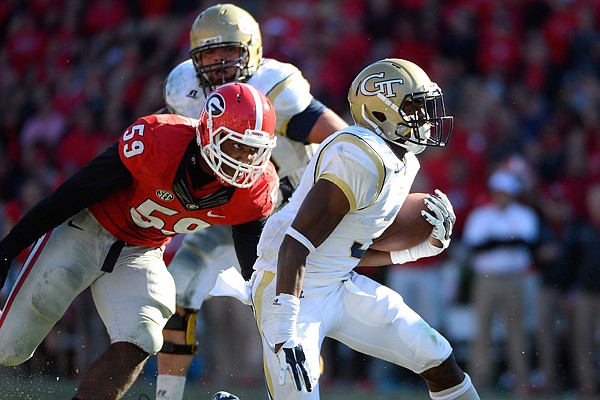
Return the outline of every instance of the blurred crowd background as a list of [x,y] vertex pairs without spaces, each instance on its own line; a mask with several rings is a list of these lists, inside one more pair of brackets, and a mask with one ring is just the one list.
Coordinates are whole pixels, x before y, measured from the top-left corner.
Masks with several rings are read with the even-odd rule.
[[[596,0],[258,0],[234,2],[254,15],[261,26],[265,56],[296,64],[311,84],[313,95],[351,122],[345,93],[355,75],[370,62],[387,57],[405,58],[418,64],[442,87],[449,113],[455,117],[455,130],[448,148],[428,150],[420,156],[423,171],[412,189],[425,192],[442,189],[452,201],[458,218],[451,249],[441,256],[409,267],[394,266],[360,271],[393,286],[412,281],[400,274],[411,271],[430,286],[398,289],[407,302],[450,339],[462,364],[469,365],[471,346],[479,330],[470,287],[476,273],[472,267],[473,249],[461,239],[470,212],[492,199],[490,175],[501,170],[516,182],[509,192],[518,201],[534,210],[540,221],[537,242],[530,248],[533,261],[522,276],[526,290],[523,313],[526,345],[522,350],[531,391],[574,391],[583,396],[595,396],[599,379],[599,327],[594,323],[586,324],[592,347],[589,365],[576,356],[574,321],[580,296],[584,293],[591,321],[600,321],[600,255],[590,259],[588,251],[599,252],[600,227],[594,206],[600,198],[589,195],[600,182],[600,1]],[[188,31],[197,14],[215,1],[167,0],[3,0],[0,4],[0,225],[3,236],[24,212],[96,154],[113,143],[138,116],[150,114],[163,107],[162,84],[170,69],[188,57]],[[17,372],[47,373],[76,379],[106,339],[87,293],[82,294],[32,360]],[[392,390],[414,380],[411,375],[361,356],[342,346],[326,343],[324,385],[355,384],[366,390]],[[254,368],[243,373],[216,368],[212,362],[223,349],[209,344],[223,314],[216,318],[206,318],[199,329],[207,344],[191,373],[193,379],[217,379],[261,385],[259,354]],[[519,378],[504,344],[509,338],[511,316],[492,316],[489,363],[496,365],[490,385],[511,390]],[[8,295],[8,284],[1,293],[3,300]],[[24,253],[13,265],[24,262]],[[19,268],[12,268],[12,280]]]

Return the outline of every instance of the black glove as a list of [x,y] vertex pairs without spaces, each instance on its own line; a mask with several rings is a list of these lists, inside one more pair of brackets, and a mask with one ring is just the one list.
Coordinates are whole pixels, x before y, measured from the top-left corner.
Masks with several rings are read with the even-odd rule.
[[5,282],[11,265],[12,259],[7,258],[9,257],[0,256],[0,289],[3,287]]
[[293,192],[294,192],[295,188],[288,177],[285,177],[280,179],[279,190],[279,194],[281,197],[279,204],[283,204],[287,203]]
[[293,378],[295,387],[298,392],[304,387],[308,393],[312,391],[312,381],[308,364],[306,360],[305,354],[301,344],[293,345],[295,343],[291,343],[292,347],[286,347],[287,344],[289,346],[291,341],[287,341],[276,355],[280,364],[280,369],[279,384],[284,385],[288,371]]

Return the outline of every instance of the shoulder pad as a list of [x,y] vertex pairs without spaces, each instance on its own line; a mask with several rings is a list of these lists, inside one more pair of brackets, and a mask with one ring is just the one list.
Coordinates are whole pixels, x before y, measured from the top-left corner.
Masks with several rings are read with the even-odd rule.
[[164,100],[169,111],[174,114],[178,114],[193,118],[199,118],[202,105],[205,98],[204,92],[196,75],[193,62],[189,59],[178,65],[170,72],[165,81],[164,86]]

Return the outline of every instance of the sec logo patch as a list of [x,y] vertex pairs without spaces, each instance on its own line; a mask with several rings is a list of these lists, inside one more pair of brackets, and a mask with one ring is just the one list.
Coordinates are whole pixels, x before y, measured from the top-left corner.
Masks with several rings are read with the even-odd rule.
[[169,202],[173,200],[174,199],[174,195],[170,191],[164,190],[157,190],[156,193],[157,198],[163,201]]

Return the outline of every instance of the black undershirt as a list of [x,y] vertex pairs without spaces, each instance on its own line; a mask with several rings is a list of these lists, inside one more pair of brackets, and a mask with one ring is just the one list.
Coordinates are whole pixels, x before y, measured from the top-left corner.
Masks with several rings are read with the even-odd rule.
[[[130,172],[122,162],[119,155],[117,142],[85,165],[72,176],[65,181],[52,193],[29,210],[0,243],[0,256],[12,259],[40,237],[78,212],[120,190],[132,186],[133,178]],[[256,247],[266,218],[260,220],[232,226],[234,244],[238,260],[242,269],[244,277],[249,278],[249,274],[256,259]],[[199,160],[191,164],[188,170],[190,178],[194,186],[201,186],[214,180],[214,176],[204,173],[199,167],[195,167]],[[197,153],[193,157],[200,157]]]

